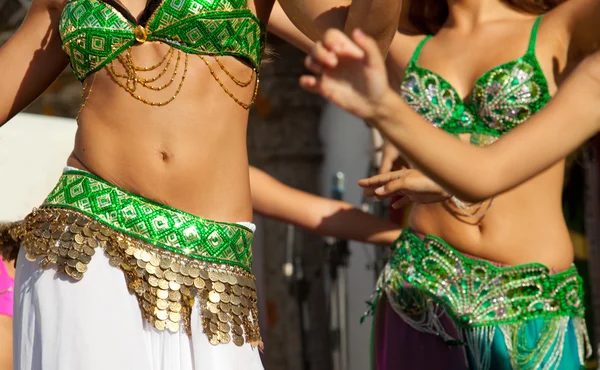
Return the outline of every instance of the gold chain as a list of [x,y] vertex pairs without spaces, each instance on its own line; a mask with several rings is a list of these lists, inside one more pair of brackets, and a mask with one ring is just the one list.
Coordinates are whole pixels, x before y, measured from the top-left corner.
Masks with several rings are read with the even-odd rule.
[[246,87],[250,85],[250,84],[254,79],[255,72],[256,72],[254,68],[252,69],[252,73],[249,79],[245,82],[239,81],[236,77],[232,75],[222,62],[221,62],[219,58],[215,56],[213,56],[213,58],[218,64],[223,72],[225,72],[228,77],[235,83],[239,86],[242,87]]
[[[160,102],[150,101],[135,93],[138,85],[153,91],[159,91],[169,86],[173,83],[178,72],[182,52],[178,50],[177,59],[174,69],[173,74],[170,79],[165,85],[159,86],[153,86],[149,84],[154,82],[164,75],[168,69],[173,57],[173,47],[165,55],[160,63],[150,67],[139,67],[135,65],[130,48],[124,57],[119,57],[118,60],[126,70],[126,74],[121,74],[116,71],[112,61],[107,67],[108,73],[112,80],[130,94],[135,99],[145,104],[152,106],[164,106],[172,102],[179,94],[186,78],[188,67],[188,54],[185,52],[184,70],[181,76],[181,80],[177,89],[173,96],[165,101]],[[151,71],[160,67],[165,61],[170,54],[170,57],[164,69],[160,72],[158,76],[148,79],[141,78],[137,74],[138,71]],[[125,79],[126,81],[122,81],[119,79]]]
[[[78,125],[79,121],[80,115],[88,100],[91,94],[94,80],[96,76],[90,76],[89,78],[84,81],[82,89],[81,98],[80,97],[81,104],[75,119]],[[89,79],[92,81],[88,83]]]
[[[250,108],[256,99],[258,91],[259,81],[259,77],[257,72],[253,69],[253,77],[256,73],[256,80],[253,95],[251,100],[248,104],[241,101],[225,86],[221,80],[204,56],[198,55],[201,60],[205,63],[209,70],[212,76],[215,80],[220,86],[223,90],[225,92],[239,105],[246,110],[250,109]],[[233,77],[227,70],[226,73],[229,77],[233,79]]]

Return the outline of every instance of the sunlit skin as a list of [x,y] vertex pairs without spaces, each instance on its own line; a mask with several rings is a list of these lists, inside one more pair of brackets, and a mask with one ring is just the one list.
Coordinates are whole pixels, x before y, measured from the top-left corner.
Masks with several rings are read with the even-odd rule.
[[[566,269],[573,261],[572,248],[562,212],[561,201],[564,167],[564,161],[560,161],[519,186],[506,188],[504,193],[495,197],[493,206],[481,221],[456,216],[448,201],[431,204],[418,204],[411,215],[411,226],[418,232],[437,235],[461,251],[479,257],[512,265],[533,262],[541,262],[556,270]],[[434,71],[449,81],[463,98],[467,98],[475,80],[490,68],[522,56],[527,49],[530,31],[536,16],[516,11],[496,0],[459,0],[449,2],[450,17],[440,32],[426,44],[419,60],[419,65]],[[582,58],[594,50],[597,43],[590,35],[597,35],[597,24],[593,20],[600,12],[600,7],[596,2],[585,0],[570,0],[545,15],[539,28],[536,54],[553,94]],[[347,94],[353,88],[347,81],[357,82],[353,87],[367,89],[359,79],[373,72],[366,68],[357,66],[344,70],[341,63],[339,68],[321,80],[309,77],[303,81],[305,87],[321,93],[357,114],[359,105],[353,106]],[[402,35],[395,39],[390,51],[390,57],[397,57],[393,64],[397,70],[390,71],[391,79],[400,77],[417,44],[423,36]],[[408,111],[396,94],[390,94],[389,104],[403,105],[394,114],[407,120],[423,121],[417,114]],[[429,145],[436,150],[438,158],[445,157],[445,147],[426,138],[420,138],[422,146]],[[330,68],[326,51],[313,52],[314,59],[306,64],[310,67],[322,53],[320,70]],[[388,91],[387,78],[384,72],[378,79],[378,94]],[[395,130],[393,125],[376,125],[385,133]],[[503,168],[508,171],[513,167],[520,168],[522,158]],[[413,163],[420,164],[418,151],[415,147],[411,159]],[[344,84],[336,85],[336,79],[345,80]],[[324,92],[325,85],[336,87]]]

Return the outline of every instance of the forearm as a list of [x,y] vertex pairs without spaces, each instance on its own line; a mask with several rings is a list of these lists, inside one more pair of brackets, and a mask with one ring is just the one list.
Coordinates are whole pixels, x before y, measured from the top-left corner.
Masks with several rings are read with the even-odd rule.
[[306,53],[309,53],[314,44],[314,42],[299,30],[286,15],[278,2],[275,2],[268,24],[268,30],[277,36]]
[[358,28],[376,40],[380,49],[384,55],[388,52],[391,43],[397,31],[402,5],[402,0],[353,0],[352,4],[350,7],[344,29],[346,34],[350,35],[354,29]]
[[313,41],[319,41],[327,29],[334,28],[351,32],[354,28],[360,28],[377,40],[382,51],[386,53],[397,29],[401,4],[401,0],[278,0],[281,7],[287,16],[297,29]]
[[563,158],[596,133],[600,112],[589,92],[582,84],[583,78],[576,83],[567,82],[560,93],[542,110],[528,121],[505,135],[494,144],[484,148],[476,147],[461,141],[428,123],[406,104],[401,97],[390,90],[383,101],[380,112],[374,123],[381,132],[408,157],[415,166],[450,192],[461,199],[474,202],[482,200],[512,188],[541,172]]

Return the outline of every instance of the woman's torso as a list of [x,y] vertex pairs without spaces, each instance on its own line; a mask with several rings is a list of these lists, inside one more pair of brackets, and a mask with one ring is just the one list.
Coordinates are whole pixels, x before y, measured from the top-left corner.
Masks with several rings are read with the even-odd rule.
[[[139,76],[148,79],[156,76],[164,70],[164,74],[152,84],[156,87],[165,85],[173,78],[171,85],[157,92],[137,86],[134,94],[142,97],[146,103],[136,99],[127,91],[115,83],[105,67],[85,78],[84,85],[90,92],[80,115],[74,150],[68,161],[69,165],[85,169],[128,191],[206,218],[232,222],[251,220],[251,210],[246,143],[248,112],[230,94],[244,104],[253,99],[255,80],[250,60],[228,56],[220,56],[218,61],[206,55],[201,59],[198,55],[181,53],[178,60],[177,47],[169,59],[169,46],[159,42],[146,42],[132,46],[131,56],[138,67],[154,66],[167,55],[162,67],[153,72],[139,72]],[[248,0],[248,7],[265,25],[273,0]],[[135,18],[144,10],[145,0],[123,0],[122,4]],[[232,34],[231,29],[224,27],[213,32],[211,37],[227,39]],[[168,101],[175,94],[176,99],[164,106],[152,106],[147,103]],[[125,74],[124,68],[115,59],[114,70],[117,74]],[[190,6],[202,6],[203,1],[196,1]],[[198,27],[212,27],[209,22]],[[227,75],[233,76],[243,87]],[[177,14],[166,14],[166,19]],[[181,82],[185,71],[185,81]],[[216,78],[225,86],[220,86]]]
[[[511,265],[532,262],[541,262],[554,269],[564,269],[572,263],[573,254],[568,231],[564,221],[561,202],[564,168],[564,160],[546,171],[514,189],[495,197],[490,206],[490,201],[485,202],[478,214],[484,218],[457,216],[457,206],[450,201],[432,204],[421,204],[415,205],[410,216],[410,226],[416,231],[441,237],[462,252],[482,258]],[[426,43],[418,60],[418,65],[435,72],[450,83],[461,98],[468,97],[476,80],[491,69],[509,61],[522,57],[528,49],[530,32],[536,16],[515,14],[514,19],[489,22],[467,36],[460,35],[457,31],[442,31]],[[552,24],[552,18],[547,14],[540,23],[535,48],[535,55],[548,82],[548,90],[552,94],[557,90],[553,72],[557,67],[556,55],[561,53],[556,33],[548,32]],[[424,37],[409,37],[415,47]],[[469,141],[471,134],[459,134],[462,140]]]

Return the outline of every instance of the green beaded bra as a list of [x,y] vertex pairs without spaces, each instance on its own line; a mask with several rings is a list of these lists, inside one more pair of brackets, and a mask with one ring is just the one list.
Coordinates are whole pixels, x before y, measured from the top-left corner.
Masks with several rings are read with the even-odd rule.
[[465,133],[471,134],[471,143],[479,145],[488,144],[526,120],[544,106],[551,98],[546,80],[535,54],[535,48],[537,31],[541,17],[538,17],[533,26],[528,49],[525,55],[520,58],[500,65],[483,74],[475,83],[469,101],[464,102],[452,85],[441,76],[417,64],[418,58],[424,45],[432,36],[427,36],[418,46],[406,69],[400,92],[404,100],[421,115],[436,126],[454,135]]
[[147,41],[159,41],[186,53],[201,55],[226,55],[246,58],[256,70],[259,66],[264,43],[265,31],[258,19],[247,6],[247,0],[149,0],[146,7],[138,20],[115,0],[72,0],[67,3],[60,19],[59,28],[64,50],[69,57],[76,77],[82,81],[88,76],[115,60],[123,52],[135,44]]

